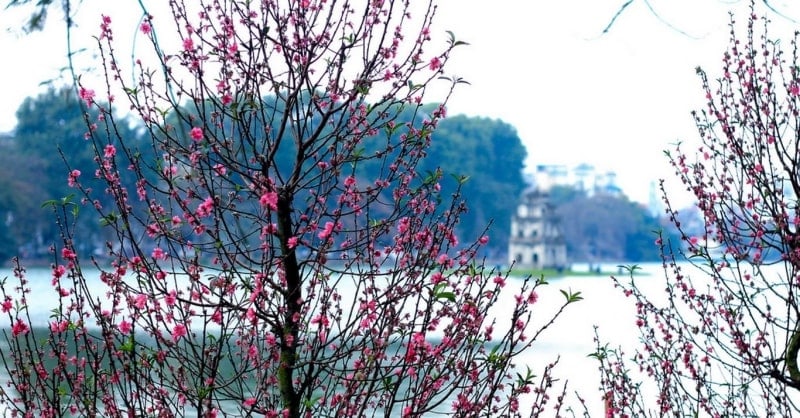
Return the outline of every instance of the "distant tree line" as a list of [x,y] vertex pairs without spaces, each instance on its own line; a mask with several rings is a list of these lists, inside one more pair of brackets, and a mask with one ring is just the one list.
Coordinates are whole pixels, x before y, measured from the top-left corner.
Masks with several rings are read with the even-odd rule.
[[[79,199],[68,185],[68,172],[77,170],[84,179],[95,177],[93,158],[84,138],[85,132],[81,99],[70,88],[49,90],[37,97],[27,99],[18,109],[16,130],[0,139],[0,257],[4,261],[17,254],[30,259],[47,259],[51,243],[59,241],[57,225],[52,222],[52,207],[47,202],[62,203],[64,199]],[[526,185],[523,175],[526,150],[516,131],[511,125],[495,119],[457,115],[442,120],[434,134],[432,144],[419,166],[421,177],[440,169],[444,175],[441,185],[443,193],[452,194],[461,186],[461,197],[469,209],[458,227],[459,238],[467,240],[487,233],[490,239],[486,256],[503,260],[509,238],[510,220],[518,199]],[[590,196],[577,188],[559,185],[550,192],[561,219],[571,261],[642,261],[658,259],[654,231],[663,227],[663,222],[640,205],[619,194],[596,193]],[[88,237],[80,242],[96,244],[79,249],[87,255],[101,249],[107,239],[103,221],[95,218],[88,212],[77,217],[78,229]],[[147,160],[150,164],[162,164],[164,150],[154,149],[144,131],[132,124],[119,128],[126,131],[120,134],[142,144],[138,153],[126,158]],[[357,177],[374,178],[377,170],[386,169],[361,163]],[[128,196],[130,205],[144,204],[134,196]],[[63,156],[69,157],[69,165],[65,164]],[[114,197],[100,194],[108,200]],[[376,139],[385,133],[376,133]]]
[[[95,175],[94,156],[85,139],[86,129],[80,99],[72,89],[52,89],[37,97],[26,99],[16,112],[17,124],[12,134],[3,136],[0,145],[0,220],[0,257],[4,261],[15,255],[37,259],[47,255],[52,244],[59,241],[59,227],[53,220],[53,202],[70,211],[79,207],[75,191],[68,187],[69,173],[81,173],[82,179],[92,179]],[[83,241],[81,250],[88,254],[98,248],[88,248],[87,242],[104,243],[105,239],[99,220],[84,216],[77,216],[76,221],[88,239]],[[141,142],[145,137],[132,126],[119,126],[120,134]],[[136,158],[151,158],[155,153],[151,150]],[[107,202],[114,197],[104,194],[98,194]],[[130,204],[139,204],[134,197],[129,200]],[[90,184],[100,186],[100,182],[90,180]],[[64,163],[64,157],[69,158],[69,164]]]
[[[80,199],[68,185],[68,173],[76,169],[84,179],[95,177],[93,157],[84,137],[86,132],[81,100],[71,88],[49,90],[37,97],[27,99],[17,110],[18,124],[13,132],[2,137],[0,159],[0,255],[4,262],[16,254],[31,259],[47,259],[51,243],[59,240],[57,227],[52,221],[52,206],[46,202],[61,204],[66,199]],[[504,251],[507,241],[513,204],[525,186],[523,175],[525,149],[515,129],[502,121],[485,118],[454,116],[440,122],[428,154],[419,165],[421,177],[438,169],[443,172],[442,193],[452,194],[461,183],[461,197],[470,209],[457,229],[461,239],[473,239],[485,233],[486,226],[491,223],[489,253],[499,254]],[[155,165],[163,163],[165,150],[153,149],[145,131],[130,123],[120,135],[143,144],[137,153],[126,158],[139,159]],[[88,255],[102,247],[106,241],[101,219],[94,219],[88,211],[76,217],[81,232],[88,236],[81,243],[94,243],[97,248],[80,248]],[[361,164],[356,175],[365,179],[375,177],[374,171],[387,168]],[[134,196],[127,196],[130,205],[143,204]],[[376,139],[386,133],[375,132]],[[64,162],[64,156],[68,157],[69,165]],[[432,105],[428,108],[432,111],[437,107]],[[183,124],[190,127],[190,120]],[[177,120],[175,126],[182,126]]]
[[679,244],[680,238],[672,225],[660,214],[653,214],[642,204],[631,201],[623,193],[600,190],[588,192],[574,186],[554,186],[549,192],[556,212],[560,219],[567,247],[568,258],[573,262],[637,262],[658,260],[660,256],[656,241],[659,230],[664,238]]

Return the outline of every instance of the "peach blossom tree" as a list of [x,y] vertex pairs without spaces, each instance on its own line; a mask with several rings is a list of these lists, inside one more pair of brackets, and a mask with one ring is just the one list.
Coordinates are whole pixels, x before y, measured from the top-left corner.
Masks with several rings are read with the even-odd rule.
[[[516,359],[561,311],[531,327],[532,309],[544,280],[512,280],[506,273],[485,267],[478,253],[486,237],[457,237],[453,229],[468,206],[458,195],[440,194],[441,172],[418,173],[416,165],[425,155],[452,91],[463,81],[443,73],[452,51],[465,43],[434,25],[436,6],[427,1],[211,0],[199,2],[170,1],[162,14],[146,11],[138,29],[149,47],[134,49],[131,68],[115,41],[114,20],[104,15],[96,38],[102,84],[80,76],[78,94],[86,107],[99,110],[99,118],[87,113],[87,145],[95,151],[95,173],[66,172],[76,197],[51,202],[64,239],[53,247],[52,284],[59,300],[44,331],[33,325],[27,302],[32,298],[25,268],[18,264],[15,277],[3,283],[3,312],[11,323],[2,355],[8,380],[0,395],[7,409],[20,416],[258,416],[277,417],[358,416],[420,416],[436,411],[455,416],[534,416],[561,407],[549,366],[537,376]],[[73,220],[83,216],[94,216],[115,235],[93,259],[81,259],[75,250],[81,235]],[[151,141],[134,143],[123,135],[111,104],[126,106]],[[436,105],[423,104],[428,92],[439,93]],[[99,195],[112,197],[114,205],[102,205]],[[581,298],[569,293],[561,308]]]
[[701,223],[694,225],[674,207],[665,192],[666,211],[682,235],[682,242],[656,241],[661,246],[666,283],[663,294],[648,292],[641,277],[616,282],[635,303],[642,344],[629,361],[623,351],[601,343],[595,356],[600,360],[607,416],[797,416],[800,375],[797,359],[800,347],[798,287],[800,283],[800,206],[797,201],[800,194],[800,144],[800,76],[797,38],[787,45],[768,37],[769,20],[757,16],[753,5],[743,27],[731,18],[729,47],[722,57],[720,75],[712,82],[705,71],[698,69],[707,106],[693,113],[699,136],[698,143],[683,143],[666,153],[675,170],[676,176],[694,197]]

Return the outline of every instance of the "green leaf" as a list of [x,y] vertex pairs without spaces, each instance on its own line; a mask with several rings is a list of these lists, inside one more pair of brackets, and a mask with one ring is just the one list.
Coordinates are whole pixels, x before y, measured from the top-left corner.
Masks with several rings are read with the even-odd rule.
[[319,395],[315,397],[310,399],[306,399],[303,401],[306,407],[310,409],[314,407],[318,403],[321,398],[321,396]]
[[455,302],[456,298],[453,292],[444,291],[447,285],[444,281],[436,285],[433,290],[433,296],[437,299],[443,299],[447,300],[451,302]]
[[211,387],[207,386],[203,386],[198,389],[197,394],[199,400],[203,400],[208,397],[212,390]]
[[427,169],[426,173],[427,175],[423,181],[423,184],[427,185],[431,185],[435,184],[438,180],[438,176],[436,172]]
[[634,273],[642,269],[642,267],[636,264],[632,264],[634,265],[618,265],[617,267],[627,272],[631,275],[636,274]]
[[567,303],[573,303],[582,300],[581,292],[577,291],[579,292],[566,291],[562,289],[562,290],[559,291],[566,297]]
[[445,288],[447,284],[443,282],[439,282],[441,283],[436,284],[433,290],[434,295],[435,294],[441,291]]
[[100,222],[101,226],[107,226],[115,224],[118,219],[116,212],[112,212],[100,218]]
[[68,205],[73,204],[72,199],[74,198],[74,194],[70,194],[60,199],[56,199],[48,200],[43,203],[41,207],[43,208],[47,206],[52,206],[54,207],[59,206],[64,207]]
[[520,387],[525,385],[532,384],[534,379],[536,378],[536,376],[532,371],[529,366],[526,366],[526,373],[523,377],[523,375],[519,373],[517,373],[517,383]]
[[452,292],[440,292],[435,296],[439,299],[443,299],[447,300],[451,302],[455,302],[455,294]]
[[470,176],[464,175],[460,175],[452,173],[451,172],[451,177],[460,185],[462,185],[467,182],[470,178]]
[[608,351],[609,353],[608,344],[607,344],[602,347],[599,347],[597,351],[593,353],[588,354],[587,357],[594,358],[601,361],[608,357]]
[[134,336],[130,336],[127,341],[123,343],[120,347],[120,350],[125,353],[133,353],[133,352],[135,348],[135,341],[133,337]]
[[469,45],[469,43],[462,41],[456,40],[456,38],[454,32],[448,30],[448,31],[445,32],[448,34],[448,43],[452,46],[450,47],[454,47],[462,45]]

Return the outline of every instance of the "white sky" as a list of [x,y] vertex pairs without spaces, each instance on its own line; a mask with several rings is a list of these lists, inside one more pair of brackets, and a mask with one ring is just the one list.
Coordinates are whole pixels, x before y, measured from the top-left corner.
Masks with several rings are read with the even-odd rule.
[[[600,170],[616,171],[618,183],[631,199],[647,203],[651,184],[664,177],[679,190],[662,151],[678,140],[692,140],[696,135],[689,111],[702,106],[703,96],[694,68],[700,64],[714,78],[719,72],[722,54],[728,44],[728,10],[734,10],[743,22],[749,1],[695,0],[650,0],[650,4],[671,24],[690,35],[684,35],[664,24],[647,9],[644,0],[634,0],[605,36],[600,33],[625,0],[440,0],[439,19],[433,30],[450,30],[471,45],[458,49],[445,72],[463,77],[472,83],[459,89],[449,104],[450,115],[461,113],[501,119],[515,127],[528,150],[528,169],[537,164],[592,164]],[[54,14],[46,32],[22,36],[14,30],[27,15],[22,11],[0,12],[0,56],[7,57],[0,69],[0,132],[14,129],[16,109],[24,99],[41,91],[40,82],[57,77],[66,63],[64,26]],[[120,5],[136,2],[116,0],[114,10],[107,10],[109,2],[86,0],[75,20],[91,35],[97,34],[99,12],[112,15],[117,35],[125,30],[116,23],[136,15]],[[788,0],[771,2],[777,8],[800,20],[800,6],[787,6]],[[785,34],[793,22],[774,16],[773,35]],[[85,35],[76,35],[75,43],[92,48],[92,40]],[[764,7],[759,4],[756,11],[765,12]]]

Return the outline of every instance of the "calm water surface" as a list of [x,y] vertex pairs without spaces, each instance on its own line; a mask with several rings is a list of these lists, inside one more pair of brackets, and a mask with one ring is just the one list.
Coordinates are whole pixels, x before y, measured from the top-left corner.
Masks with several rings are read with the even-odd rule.
[[[598,327],[601,338],[613,346],[625,345],[630,353],[637,344],[638,337],[634,316],[635,310],[632,300],[626,299],[619,289],[615,289],[612,281],[607,273],[599,276],[572,276],[548,279],[550,284],[539,289],[539,297],[534,314],[533,330],[546,323],[564,300],[560,290],[580,291],[584,299],[570,306],[552,327],[548,328],[517,361],[523,371],[528,365],[538,376],[546,364],[560,357],[560,361],[555,373],[561,383],[568,381],[569,405],[579,405],[574,395],[576,391],[586,400],[592,416],[602,416],[602,405],[600,400],[598,364],[595,360],[586,356],[594,351],[594,326]],[[46,324],[57,299],[52,289],[49,269],[28,269],[31,291],[29,305],[33,323]],[[660,264],[643,264],[643,274],[636,278],[637,284],[648,291],[658,293],[664,288],[664,278]],[[493,312],[502,324],[502,318],[508,318],[511,314],[504,307],[513,306],[513,302],[504,303],[500,302]],[[0,278],[8,276],[10,283],[13,279],[11,270],[0,269]],[[507,284],[507,291],[520,285],[521,280],[514,280]],[[615,264],[603,265],[602,271],[618,271]],[[91,275],[90,284],[102,289],[96,275]],[[623,272],[620,277],[628,280]],[[578,410],[576,415],[581,415],[582,410]],[[505,292],[511,298],[512,292]],[[8,324],[0,322],[0,327]]]

